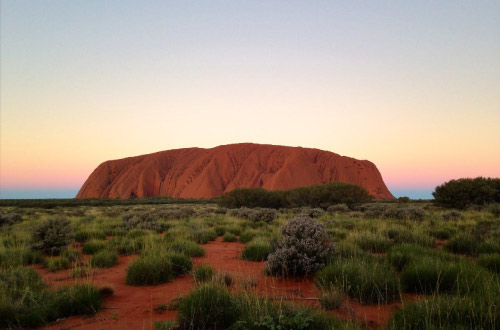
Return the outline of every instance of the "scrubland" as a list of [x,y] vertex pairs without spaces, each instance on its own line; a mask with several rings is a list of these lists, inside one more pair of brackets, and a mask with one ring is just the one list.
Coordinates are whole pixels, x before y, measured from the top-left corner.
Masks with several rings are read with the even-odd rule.
[[[52,208],[7,206],[0,207],[0,328],[63,328],[70,324],[85,328],[120,328],[126,326],[126,318],[137,317],[120,306],[121,299],[140,299],[140,294],[127,296],[127,290],[152,290],[158,298],[135,301],[147,311],[140,321],[148,328],[165,329],[355,329],[370,328],[395,329],[500,329],[500,218],[491,206],[458,210],[440,207],[431,203],[371,202],[347,205],[335,204],[318,208],[244,208],[228,209],[212,204],[91,205],[61,206]],[[287,285],[287,291],[273,295],[274,286]],[[224,263],[241,265],[239,270],[231,271]]]

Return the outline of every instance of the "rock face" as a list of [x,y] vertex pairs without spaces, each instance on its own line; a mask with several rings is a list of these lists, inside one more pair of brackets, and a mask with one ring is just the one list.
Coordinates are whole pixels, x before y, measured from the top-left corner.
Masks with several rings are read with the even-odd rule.
[[270,190],[283,190],[301,186],[339,181],[361,185],[377,200],[394,199],[384,183],[380,173],[374,164],[366,160],[358,160],[333,153],[316,149],[245,143],[219,146],[211,149],[191,148],[169,150],[156,153],[104,162],[95,169],[78,192],[76,198],[126,198],[156,196],[165,196],[187,198],[207,198],[219,196],[236,188],[260,187]]

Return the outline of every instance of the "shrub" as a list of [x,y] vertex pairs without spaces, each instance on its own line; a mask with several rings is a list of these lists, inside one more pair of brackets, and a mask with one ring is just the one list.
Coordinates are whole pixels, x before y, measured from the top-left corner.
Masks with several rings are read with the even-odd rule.
[[57,256],[59,257],[55,257],[49,258],[45,261],[45,267],[46,267],[52,272],[70,268],[71,267],[71,263],[69,259],[65,257]]
[[456,261],[459,259],[457,257],[450,254],[442,251],[438,251],[426,248],[412,244],[404,244],[393,246],[388,252],[387,259],[399,272],[405,267],[413,260],[417,260],[427,256],[444,261]]
[[368,232],[362,232],[355,236],[354,239],[355,243],[362,249],[366,251],[369,251],[373,253],[383,253],[387,251],[387,250],[392,244],[387,238],[382,235]]
[[500,242],[496,239],[491,239],[491,238],[485,240],[479,244],[478,249],[478,253],[483,254],[487,254],[500,253]]
[[91,240],[83,245],[82,250],[83,253],[88,254],[94,254],[102,250],[106,247],[106,241],[100,240]]
[[156,220],[161,216],[152,212],[136,212],[134,213],[128,213],[122,216],[122,222],[123,220],[122,226],[128,231],[134,229],[151,230],[157,232],[161,232],[166,229]]
[[188,295],[182,299],[179,305],[179,325],[181,329],[226,329],[230,327],[237,321],[239,314],[236,303],[227,290],[223,288],[214,285],[204,284],[197,288]]
[[265,261],[270,253],[272,248],[270,242],[258,238],[249,242],[245,247],[242,253],[242,258],[247,260],[256,261]]
[[316,220],[301,216],[296,216],[280,229],[284,238],[279,242],[275,251],[268,256],[268,260],[266,264],[266,271],[271,274],[284,276],[289,275],[300,275],[313,273],[320,269],[333,254],[335,251],[335,246],[331,243],[323,225]]
[[4,226],[5,225],[13,225],[13,224],[21,222],[23,220],[21,215],[17,214],[9,213],[7,214],[0,214],[0,227]]
[[117,264],[118,262],[118,255],[116,252],[107,250],[102,250],[94,254],[90,260],[90,265],[92,265],[92,267],[104,268],[108,268],[113,266]]
[[443,246],[445,250],[455,253],[459,254],[463,254],[476,255],[479,245],[479,241],[473,236],[467,233],[461,233],[452,238]]
[[182,253],[190,257],[200,257],[205,255],[205,252],[202,246],[193,241],[185,239],[175,239],[174,241],[166,243],[169,250],[179,253]]
[[373,259],[340,259],[331,263],[317,273],[316,278],[317,282],[320,287],[325,289],[340,288],[351,297],[367,304],[391,301],[397,298],[399,292],[398,287],[398,281],[396,275],[390,267]]
[[170,255],[170,259],[172,266],[172,271],[175,276],[186,274],[192,270],[193,264],[190,257],[184,254],[178,253],[173,253]]
[[333,310],[339,308],[342,304],[344,297],[343,293],[341,291],[333,289],[322,293],[319,298],[320,303],[323,309],[328,310]]
[[459,211],[455,210],[450,210],[445,212],[441,215],[443,220],[445,221],[456,220],[464,219],[465,218],[463,214]]
[[142,236],[136,238],[120,237],[114,237],[106,243],[108,248],[117,251],[121,255],[127,255],[134,254],[138,252],[142,249],[144,241]]
[[213,277],[215,273],[213,268],[211,266],[205,265],[201,265],[194,269],[194,278],[196,282],[205,282],[210,281]]
[[449,181],[435,188],[435,192],[433,194],[435,203],[447,207],[461,209],[465,209],[471,205],[483,205],[491,203],[496,203],[500,202],[500,179],[486,178],[478,177],[473,179],[465,178]]
[[171,281],[174,277],[170,256],[163,253],[156,254],[143,254],[127,268],[126,283],[130,285],[154,285]]
[[50,255],[58,255],[67,245],[70,241],[72,233],[70,221],[64,217],[55,217],[44,222],[36,226],[32,235],[32,247]]
[[499,217],[500,215],[500,203],[493,203],[488,205],[487,210],[493,214],[494,216]]
[[453,234],[456,231],[450,228],[437,228],[429,231],[429,233],[432,237],[443,240],[449,239]]
[[61,254],[61,256],[66,257],[69,261],[73,262],[78,260],[81,259],[82,255],[82,254],[79,250],[73,249],[65,249]]
[[323,209],[319,208],[305,208],[301,211],[301,215],[313,218],[317,218],[322,216],[326,213],[325,212]]
[[55,304],[60,313],[60,316],[81,315],[92,315],[101,309],[102,305],[101,296],[98,289],[89,284],[83,284],[81,285],[77,285],[68,288],[60,289],[56,292]]
[[235,242],[237,241],[237,237],[233,234],[229,233],[225,233],[227,234],[224,234],[223,239],[224,242]]
[[200,244],[205,244],[209,242],[210,241],[215,241],[217,237],[217,233],[212,229],[198,229],[200,230],[196,230],[193,234],[193,237],[196,242]]
[[341,213],[346,213],[350,211],[349,207],[347,205],[343,204],[334,204],[336,205],[332,205],[327,208],[327,212],[332,214]]
[[221,236],[224,235],[225,231],[225,227],[223,226],[216,226],[214,229],[217,235],[217,236]]
[[420,207],[408,206],[400,206],[396,207],[387,208],[382,215],[386,218],[389,218],[401,220],[423,220],[426,214],[424,210]]
[[14,248],[7,248],[2,251],[0,249],[0,266],[5,267],[3,268],[15,267],[24,265],[28,265],[40,263],[43,261],[43,256],[41,252],[37,250],[32,250],[26,247],[16,247]]
[[474,265],[464,261],[462,262],[451,261],[429,256],[425,256],[412,260],[403,270],[400,278],[403,290],[406,292],[429,293],[451,293],[468,292],[482,285],[482,276],[478,270]]
[[248,229],[244,231],[240,234],[239,240],[242,243],[247,243],[251,241],[255,236],[256,235],[256,231],[254,230]]
[[500,255],[496,254],[487,254],[479,256],[479,257],[477,261],[478,265],[495,273],[500,273]]
[[88,241],[93,238],[95,239],[104,240],[106,237],[105,233],[101,231],[90,231],[80,230],[75,233],[74,238],[76,242],[78,242],[83,243]]
[[301,207],[305,206],[312,207],[326,207],[329,205],[342,203],[349,204],[353,204],[360,203],[371,200],[371,197],[365,189],[357,185],[340,182],[332,182],[332,183],[312,185],[305,187],[298,187],[293,189],[281,191],[270,191],[260,188],[239,188],[226,193],[218,199],[219,205],[231,208],[248,207],[280,208],[285,207]]
[[475,297],[461,296],[436,296],[432,298],[408,304],[394,314],[389,324],[388,328],[392,330],[401,329],[417,330],[432,329],[496,329],[500,328],[500,318],[498,305],[498,301],[490,301]]

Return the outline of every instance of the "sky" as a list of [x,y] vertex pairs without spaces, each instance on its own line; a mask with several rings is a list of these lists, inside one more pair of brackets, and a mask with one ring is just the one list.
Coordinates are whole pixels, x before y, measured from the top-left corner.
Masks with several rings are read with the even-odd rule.
[[95,0],[49,1],[1,0],[0,7],[0,198],[72,198],[91,172],[103,161],[176,148],[193,147],[208,148],[231,143],[248,142],[317,148],[375,163],[388,187],[396,197],[429,198],[435,186],[454,178],[483,176],[500,178],[500,1],[244,1],[99,1]]

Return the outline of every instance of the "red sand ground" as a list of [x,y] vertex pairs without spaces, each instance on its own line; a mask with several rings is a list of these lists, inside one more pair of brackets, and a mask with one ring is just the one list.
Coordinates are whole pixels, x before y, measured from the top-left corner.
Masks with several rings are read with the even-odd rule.
[[164,196],[188,198],[205,198],[216,197],[236,188],[260,187],[270,190],[279,190],[337,181],[362,185],[376,200],[395,199],[387,188],[376,166],[369,161],[356,159],[317,149],[246,143],[221,146],[209,149],[195,148],[177,149],[104,162],[93,171],[79,191],[76,198],[89,198],[93,197],[110,198],[126,198],[156,196]]
[[[125,284],[126,267],[138,256],[127,256],[119,258],[119,264],[111,268],[98,270],[91,279],[95,286],[111,285],[114,289],[114,295],[104,299],[105,308],[94,316],[88,317],[75,316],[52,323],[44,329],[154,329],[152,322],[163,320],[175,320],[177,316],[177,311],[160,311],[155,308],[161,303],[165,304],[178,296],[186,295],[194,286],[194,280],[192,275],[186,275],[176,279],[172,282],[153,286],[130,286]],[[263,275],[264,262],[249,262],[239,258],[245,244],[222,242],[219,237],[216,242],[210,242],[203,246],[206,252],[205,257],[193,258],[195,265],[210,264],[218,271],[230,274],[234,280],[234,290],[257,285],[254,289],[261,294],[276,299],[284,299],[292,302],[302,303],[320,307],[317,299],[319,292],[311,278],[297,280],[293,279],[284,280]],[[353,319],[365,323],[371,328],[386,324],[391,314],[402,303],[396,302],[378,305],[363,305],[347,298],[342,307],[332,313],[343,319]],[[43,276],[49,285],[55,288],[74,283],[75,280],[69,277],[69,270],[52,273],[38,265],[35,269]],[[416,300],[418,296],[404,295],[403,300],[407,301]]]

